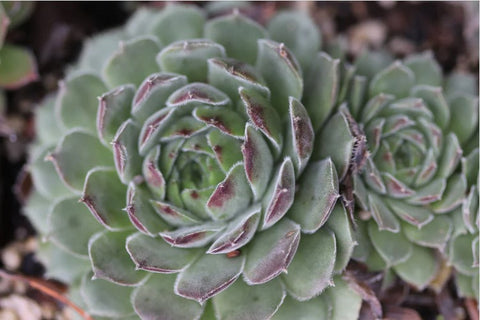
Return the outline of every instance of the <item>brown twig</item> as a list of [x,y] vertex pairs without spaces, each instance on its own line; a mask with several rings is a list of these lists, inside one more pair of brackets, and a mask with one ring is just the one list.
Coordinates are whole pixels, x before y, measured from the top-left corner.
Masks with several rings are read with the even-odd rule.
[[55,299],[75,310],[80,316],[86,320],[94,320],[86,311],[82,309],[71,301],[61,293],[57,290],[52,287],[47,280],[16,274],[10,273],[0,268],[0,277],[11,280],[16,281],[21,281],[26,283],[30,286]]

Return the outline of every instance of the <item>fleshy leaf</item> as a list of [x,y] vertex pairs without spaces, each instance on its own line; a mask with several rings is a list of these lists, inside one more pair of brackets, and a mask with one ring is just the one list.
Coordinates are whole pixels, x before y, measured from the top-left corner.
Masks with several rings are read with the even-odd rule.
[[301,225],[303,233],[312,233],[319,229],[327,220],[339,196],[338,189],[338,181],[335,168],[331,159],[325,159],[327,160],[311,162],[303,174],[298,184],[299,188],[296,193],[295,199],[293,204],[289,211],[289,217]]
[[410,257],[412,250],[412,245],[405,236],[401,233],[395,233],[388,231],[383,231],[379,230],[374,222],[370,222],[368,226],[368,233],[373,245],[377,251],[387,264],[387,266],[393,266],[406,261]]
[[320,296],[312,299],[308,301],[304,301],[300,302],[290,296],[287,296],[282,304],[279,309],[271,319],[274,320],[289,320],[293,319],[310,320],[328,320],[331,308],[324,297]]
[[46,161],[45,157],[51,152],[52,146],[39,150],[37,154],[33,154],[32,153],[28,170],[29,171],[36,190],[44,197],[51,199],[61,198],[65,196],[71,195],[72,191],[67,188],[61,178],[57,173],[54,165],[51,161]]
[[194,114],[196,119],[203,122],[209,126],[216,128],[225,133],[234,137],[239,138],[243,137],[244,127],[243,123],[240,121],[238,121],[239,116],[236,112],[226,108],[222,107],[201,106],[195,109]]
[[433,251],[429,249],[414,245],[412,248],[412,252],[407,260],[393,267],[396,273],[405,281],[415,286],[419,290],[423,290],[435,276],[438,268],[437,259]]
[[[325,228],[311,235],[303,235],[295,255],[288,269],[288,273],[281,276],[290,294],[299,301],[303,301],[308,300],[318,295],[327,287],[331,284],[331,280],[333,275],[336,257],[336,240],[333,232]],[[311,276],[306,277],[307,273]]]
[[201,315],[203,311],[203,307],[194,301],[189,301],[173,293],[172,289],[176,280],[174,275],[157,275],[153,274],[140,286],[134,290],[131,300],[136,313],[143,319],[180,320],[187,320],[198,319]]
[[143,233],[154,237],[158,232],[166,230],[168,226],[159,216],[152,207],[150,201],[150,194],[144,185],[138,185],[133,182],[130,182],[127,192],[126,211],[131,222],[137,229]]
[[217,160],[224,172],[228,172],[233,165],[241,161],[242,161],[241,145],[241,141],[233,138],[233,137],[224,134],[217,130],[212,130],[207,136],[207,140],[211,148],[214,152]]
[[186,227],[180,228],[174,231],[169,231],[161,232],[160,235],[166,242],[173,246],[181,248],[190,248],[203,247],[209,243],[218,236],[218,234],[226,227],[220,223],[206,223],[204,224],[190,227]]
[[209,219],[210,217],[207,210],[206,205],[207,202],[215,188],[216,187],[212,187],[201,189],[191,189],[187,188],[182,190],[181,194],[181,198],[185,208],[200,218],[205,219]]
[[133,100],[131,112],[133,116],[139,123],[143,123],[147,118],[160,109],[164,107],[169,96],[174,92],[184,86],[188,83],[187,76],[167,73],[156,73],[145,79],[138,89]]
[[397,61],[392,64],[374,76],[370,84],[369,92],[370,96],[375,96],[381,93],[394,95],[397,98],[408,97],[410,90],[414,84],[415,76],[413,72],[402,64],[401,62]]
[[450,110],[454,111],[454,116],[451,117],[450,122],[450,131],[454,132],[458,138],[459,142],[462,144],[466,142],[468,138],[472,135],[476,128],[478,128],[478,107],[479,99],[468,96],[457,96],[449,102]]
[[[106,147],[99,142],[98,138],[80,129],[71,131],[65,136],[60,141],[55,151],[46,157],[53,162],[58,174],[67,185],[78,191],[82,190],[86,176],[88,171],[95,166],[112,166],[112,155]],[[81,145],[83,150],[78,149]]]
[[434,219],[433,212],[425,207],[411,205],[404,202],[402,200],[388,199],[387,202],[389,207],[398,217],[407,222],[419,228],[421,228],[431,222],[432,219]]
[[474,258],[472,250],[472,244],[475,236],[470,234],[466,234],[464,235],[460,235],[454,238],[449,244],[449,259],[452,265],[460,272],[467,275],[474,275],[478,272],[478,268],[473,267],[474,263]]
[[197,82],[193,83],[190,83],[171,94],[167,101],[167,107],[173,107],[187,109],[188,106],[195,107],[204,105],[219,106],[227,106],[230,102],[229,97],[224,93],[218,89],[208,84]]
[[[204,36],[224,46],[228,56],[245,62],[251,64],[255,63],[257,56],[257,40],[263,38],[267,38],[267,32],[262,26],[238,13],[234,12],[233,14],[210,20],[205,26]],[[237,39],[232,42],[232,38]]]
[[123,210],[125,203],[126,186],[121,183],[114,169],[106,168],[94,168],[88,172],[85,183],[81,200],[88,208],[97,220],[109,230],[117,230],[126,228],[131,226],[130,222],[127,215]]
[[246,176],[252,189],[255,200],[261,199],[269,182],[273,165],[273,158],[268,146],[264,139],[262,134],[251,125],[247,123],[245,127],[245,140],[241,148]]
[[356,243],[355,235],[351,227],[351,223],[343,204],[337,203],[332,212],[326,225],[334,233],[336,241],[336,256],[334,270],[335,273],[341,273],[346,267],[352,255],[353,250]]
[[411,197],[407,199],[408,203],[416,205],[421,205],[430,203],[441,199],[444,191],[446,187],[446,179],[438,178],[432,180],[427,184],[416,190],[416,193]]
[[48,239],[60,247],[74,254],[82,256],[88,257],[88,243],[91,236],[104,228],[90,215],[87,208],[78,202],[78,197],[72,197],[56,202],[53,206],[48,216]]
[[67,129],[76,128],[80,127],[92,133],[96,133],[96,118],[98,106],[98,102],[97,98],[107,91],[107,88],[101,79],[95,75],[86,73],[79,74],[70,76],[59,84],[59,91],[56,103],[56,114],[62,126]]
[[295,175],[293,165],[291,159],[287,157],[278,168],[278,170],[273,179],[271,180],[270,185],[263,199],[264,205],[264,211],[262,229],[266,229],[270,227],[280,220],[288,211],[293,203],[295,195]]
[[445,213],[450,211],[461,205],[464,198],[467,190],[467,186],[465,177],[461,174],[453,174],[447,181],[447,185],[444,193],[441,200],[435,202],[430,205],[436,213]]
[[309,160],[313,150],[314,142],[314,135],[315,135],[310,118],[305,108],[300,101],[290,96],[289,101],[289,119],[288,132],[286,142],[286,152],[291,158],[298,176],[302,173]]
[[127,184],[142,173],[142,159],[138,153],[138,138],[140,131],[140,127],[131,119],[129,119],[120,126],[112,142],[115,166],[120,179],[125,184]]
[[159,165],[159,160],[161,152],[160,146],[158,145],[149,152],[144,158],[142,169],[143,176],[148,187],[151,192],[154,199],[159,200],[163,200],[165,195],[165,188],[166,182],[164,176],[160,170]]
[[387,207],[382,198],[372,193],[368,194],[368,202],[371,209],[370,211],[374,219],[378,225],[379,230],[387,230],[396,233],[400,231],[400,226],[398,221],[395,217],[391,210]]
[[300,226],[285,218],[267,230],[257,233],[255,240],[250,247],[249,250],[244,272],[244,279],[249,284],[259,284],[267,282],[276,277],[281,273],[286,271],[297,250],[300,239]]
[[405,65],[412,70],[415,75],[415,81],[417,85],[419,84],[435,86],[442,86],[442,71],[440,67],[434,58],[431,52],[429,51],[419,54],[414,54],[409,57],[405,60]]
[[163,240],[158,238],[153,238],[140,233],[136,233],[128,237],[126,243],[126,248],[137,269],[144,270],[149,272],[164,273],[176,273],[181,271],[187,266],[193,262],[195,258],[199,256],[201,250],[197,249],[174,248]]
[[412,89],[411,95],[422,98],[426,105],[432,112],[434,116],[435,122],[442,130],[446,129],[449,121],[451,117],[449,108],[442,91],[441,87],[434,87],[423,85],[417,86]]
[[99,103],[96,120],[97,134],[104,145],[109,146],[121,124],[129,118],[131,105],[135,90],[134,86],[130,85],[126,85],[114,89],[102,95],[99,99]]
[[240,280],[236,281],[233,285],[213,298],[213,304],[219,319],[228,320],[261,319],[269,319],[275,313],[282,303],[286,295],[284,287],[280,280],[276,279],[260,286],[250,286]]
[[[13,45],[7,44],[0,47],[0,86],[9,89],[16,89],[33,81],[37,80],[38,76],[36,63],[33,54],[27,49]],[[4,21],[0,21],[1,24]]]
[[242,247],[252,239],[257,229],[260,218],[260,214],[261,206],[254,206],[244,214],[239,216],[230,222],[227,228],[214,242],[206,252],[212,254],[221,254],[230,252]]
[[328,288],[325,292],[325,297],[329,303],[330,308],[331,306],[332,313],[329,318],[331,320],[354,320],[358,319],[362,302],[362,298],[360,294],[355,291],[350,287],[348,283],[339,276],[333,279],[336,286]]
[[269,89],[265,86],[265,82],[261,76],[255,68],[247,64],[240,61],[228,58],[213,58],[208,60],[208,83],[209,83],[228,95],[233,101],[239,100],[238,88],[241,87],[262,92],[264,96],[269,97],[270,93]]
[[28,218],[30,222],[37,231],[42,234],[46,234],[49,230],[50,226],[47,219],[51,205],[50,200],[42,196],[37,190],[33,190],[33,192],[29,195],[28,202],[24,206],[22,211],[24,215]]
[[156,201],[152,200],[151,203],[156,212],[166,221],[171,225],[176,226],[182,226],[191,225],[195,224],[199,222],[198,218],[197,218],[189,212],[181,208],[179,208],[169,203],[162,201]]
[[281,124],[279,116],[276,110],[271,106],[269,101],[257,91],[252,90],[241,87],[239,89],[239,93],[245,107],[247,115],[248,115],[253,125],[263,133],[273,144],[278,152],[281,150],[283,142],[283,137],[281,129]]
[[158,63],[163,71],[171,72],[186,75],[190,83],[198,81],[205,82],[207,79],[207,60],[210,58],[221,57],[225,57],[225,49],[217,43],[204,39],[195,39],[191,40],[184,40],[173,43],[161,51],[157,57]]
[[80,290],[81,295],[90,313],[97,316],[114,317],[122,317],[132,315],[134,311],[130,303],[125,303],[125,301],[130,301],[130,296],[133,288],[118,285],[105,280],[99,279],[91,280],[91,274],[86,274],[82,279]]
[[194,6],[174,5],[168,5],[162,12],[160,17],[153,27],[153,32],[160,40],[164,44],[168,44],[178,40],[198,38],[202,36],[205,20],[205,16],[203,12]]
[[443,145],[442,155],[439,161],[438,166],[437,173],[437,177],[446,178],[450,176],[457,166],[461,158],[462,154],[462,150],[459,142],[457,137],[452,133],[451,133],[446,136],[445,141]]
[[[116,87],[125,84],[132,84],[138,87],[146,77],[159,70],[158,69],[155,58],[160,49],[159,45],[155,38],[151,37],[144,37],[125,42],[120,42],[119,48],[106,63],[103,69],[103,74],[104,78],[110,87]],[[141,56],[141,60],[137,58]]]
[[312,157],[315,160],[319,160],[330,156],[337,169],[340,181],[345,176],[352,160],[351,158],[354,150],[355,139],[349,125],[347,116],[344,112],[339,112],[333,115],[322,129],[320,134],[315,141],[314,153]]
[[269,87],[271,91],[272,102],[280,116],[284,115],[288,113],[288,98],[291,96],[301,100],[303,89],[303,82],[301,70],[296,59],[290,51],[284,45],[270,40],[260,39],[258,42],[258,55],[256,65]]
[[105,279],[120,285],[133,286],[138,284],[147,274],[142,271],[137,271],[134,264],[125,249],[125,241],[130,232],[112,232],[107,231],[98,233],[91,238],[88,247],[89,254],[95,278]]
[[305,106],[312,120],[312,124],[315,131],[317,132],[328,117],[335,106],[339,89],[340,81],[339,66],[340,60],[336,59],[333,59],[325,53],[322,52],[315,55],[310,66],[311,71],[306,71],[305,82]]
[[212,194],[207,203],[207,207],[209,211],[214,219],[225,219],[233,217],[239,212],[245,209],[249,206],[252,194],[247,180],[245,175],[245,171],[242,163],[239,163],[232,167],[225,180],[220,183]]
[[[229,258],[225,255],[202,255],[199,259],[192,264],[177,277],[174,290],[176,294],[189,299],[195,300],[201,303],[214,296],[229,287],[240,275],[243,269],[245,261],[245,255]],[[211,271],[216,269],[216,273]]]
[[292,11],[290,12],[282,12],[275,16],[268,24],[268,30],[272,39],[276,41],[284,43],[288,46],[298,59],[304,70],[310,65],[312,56],[313,56],[319,51],[321,43],[321,35],[317,27],[307,14],[299,11],[297,12]]

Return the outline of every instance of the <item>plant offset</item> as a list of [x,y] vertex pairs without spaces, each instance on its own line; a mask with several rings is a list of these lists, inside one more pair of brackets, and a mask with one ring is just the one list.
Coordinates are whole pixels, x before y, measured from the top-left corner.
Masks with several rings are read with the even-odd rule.
[[31,147],[29,168],[35,188],[24,210],[44,239],[39,254],[51,277],[70,283],[70,298],[97,319],[358,319],[363,297],[341,276],[351,258],[364,262],[372,270],[385,270],[385,287],[397,276],[419,289],[434,285],[446,263],[452,264],[459,295],[478,299],[478,105],[476,79],[460,73],[444,78],[438,64],[426,53],[395,62],[385,53],[368,53],[352,64],[322,52],[320,31],[306,14],[286,11],[275,16],[264,28],[235,10],[230,14],[207,20],[208,10],[176,5],[160,11],[140,9],[123,28],[100,34],[87,42],[77,64],[71,67],[58,92],[44,101],[37,113],[37,140]]

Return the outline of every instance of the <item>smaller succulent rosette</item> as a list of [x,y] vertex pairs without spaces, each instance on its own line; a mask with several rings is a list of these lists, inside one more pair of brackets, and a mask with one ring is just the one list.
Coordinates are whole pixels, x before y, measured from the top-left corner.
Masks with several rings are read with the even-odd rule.
[[351,175],[352,181],[347,180],[343,187],[350,200],[354,200],[358,219],[358,246],[353,254],[355,258],[365,262],[374,270],[392,269],[401,278],[420,289],[425,288],[435,277],[443,262],[448,240],[454,235],[452,226],[467,196],[468,181],[478,168],[469,167],[470,173],[461,170],[462,145],[478,137],[478,99],[475,87],[470,85],[468,91],[459,91],[453,86],[458,74],[444,80],[440,67],[429,53],[413,55],[402,61],[393,61],[387,54],[379,52],[363,55],[358,59],[351,75],[346,74],[345,81],[350,81],[349,92],[338,112],[329,119],[318,139],[320,156],[330,154],[339,172],[340,179],[345,175]]
[[[310,319],[356,319],[362,300],[340,276],[353,250],[354,240],[346,212],[339,198],[337,172],[329,156],[312,159],[315,135],[333,107],[324,97],[337,82],[328,72],[339,64],[323,53],[318,53],[321,35],[307,15],[294,12],[281,13],[270,22],[268,30],[237,12],[206,21],[205,12],[191,6],[169,6],[162,11],[139,10],[124,28],[91,39],[79,60],[62,84],[57,96],[47,101],[37,114],[38,142],[32,149],[30,169],[36,189],[25,211],[49,242],[43,252],[51,273],[71,283],[72,295],[93,315],[110,318],[175,319],[290,319],[293,314]],[[340,307],[344,303],[351,305],[347,312]]]

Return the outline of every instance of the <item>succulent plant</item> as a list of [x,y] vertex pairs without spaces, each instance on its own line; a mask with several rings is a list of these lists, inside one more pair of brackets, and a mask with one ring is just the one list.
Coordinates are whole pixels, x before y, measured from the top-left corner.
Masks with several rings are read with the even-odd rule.
[[168,6],[163,11],[139,10],[123,28],[104,33],[89,40],[77,64],[72,66],[58,93],[46,100],[37,112],[37,142],[32,146],[29,168],[35,188],[24,210],[47,242],[42,245],[41,256],[51,275],[71,284],[71,297],[95,316],[110,318],[174,319],[293,319],[357,319],[362,298],[339,276],[348,262],[354,246],[353,235],[345,208],[339,199],[337,172],[329,155],[319,157],[314,145],[317,133],[336,105],[330,98],[341,84],[337,73],[339,62],[320,52],[320,33],[308,16],[297,12],[284,12],[273,18],[266,29],[235,11],[231,14],[208,20],[204,11],[191,6]]
[[4,42],[9,28],[13,28],[22,23],[29,17],[33,9],[34,3],[26,1],[25,2],[15,1],[3,1],[0,5],[0,88],[9,89],[15,89],[37,79],[37,68],[35,60],[31,52],[25,48],[10,44]]
[[[470,258],[470,266],[460,272],[472,275],[479,272],[471,268],[471,244],[468,249],[462,246],[468,241],[474,242],[478,249],[478,231],[471,222],[469,230],[472,234],[456,237],[452,227],[462,209],[468,211],[466,220],[475,218],[478,210],[478,190],[473,186],[467,200],[467,181],[475,184],[479,166],[472,163],[478,160],[478,148],[463,161],[466,167],[463,171],[459,169],[463,144],[478,145],[478,101],[475,80],[459,74],[444,79],[440,68],[429,53],[413,55],[402,61],[393,61],[386,53],[377,52],[364,55],[357,60],[350,73],[345,73],[345,81],[349,81],[349,92],[338,112],[329,119],[319,136],[312,159],[329,154],[338,170],[340,180],[347,176],[342,188],[350,201],[355,201],[358,220],[357,239],[359,243],[354,252],[354,258],[367,263],[372,270],[392,270],[404,280],[420,289],[426,287],[436,276],[447,253],[446,247],[449,240],[453,239],[449,250],[455,258],[464,262]],[[460,264],[454,261],[453,265],[457,268]],[[463,250],[469,250],[467,257]],[[465,225],[461,219],[459,226]]]

